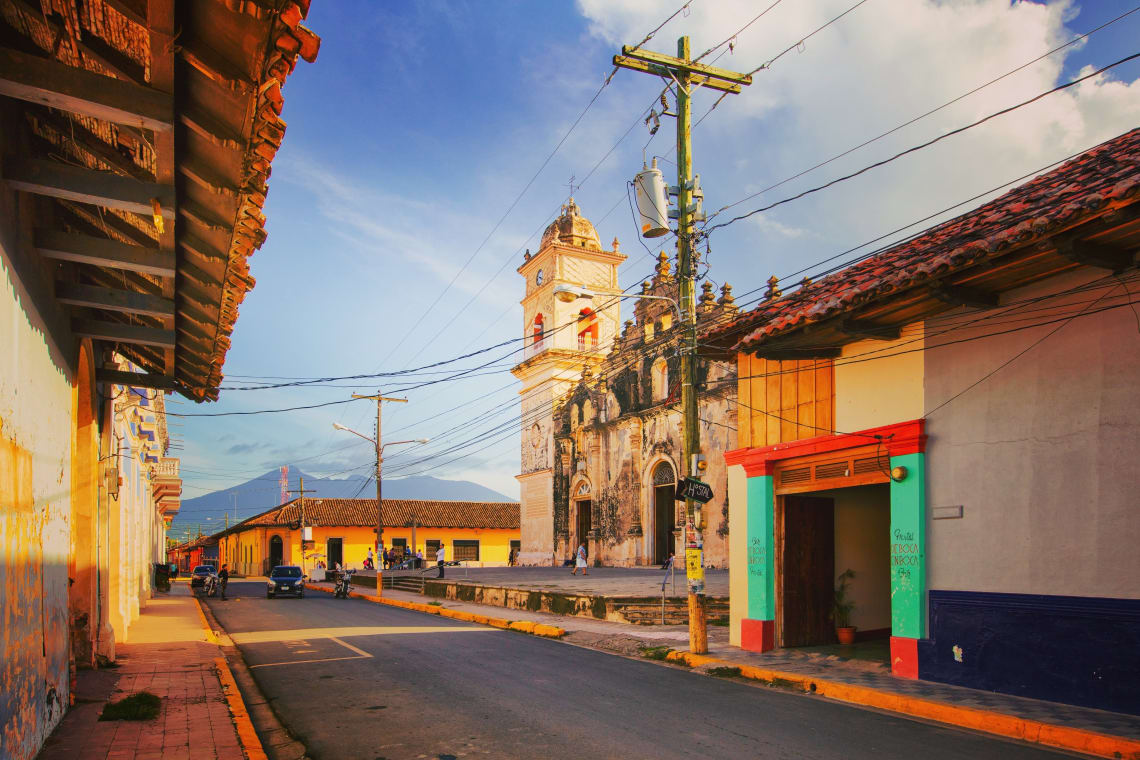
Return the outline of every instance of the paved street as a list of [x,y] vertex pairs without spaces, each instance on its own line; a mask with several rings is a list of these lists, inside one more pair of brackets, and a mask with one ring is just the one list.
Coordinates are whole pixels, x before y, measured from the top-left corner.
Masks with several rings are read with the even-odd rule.
[[1000,758],[1004,760],[1056,757],[1056,753],[802,696],[705,676],[529,636],[318,593],[299,599],[267,600],[260,582],[234,582],[231,601],[209,600],[213,612],[240,648],[258,684],[281,717],[318,759],[445,758],[468,756],[515,758],[663,758],[699,756],[753,758]]

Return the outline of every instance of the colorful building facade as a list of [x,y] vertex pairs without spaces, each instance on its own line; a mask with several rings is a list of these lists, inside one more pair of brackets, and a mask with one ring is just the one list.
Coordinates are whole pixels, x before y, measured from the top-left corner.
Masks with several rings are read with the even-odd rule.
[[[307,572],[321,563],[332,569],[339,563],[348,568],[362,569],[370,548],[376,553],[377,500],[373,499],[304,499],[297,499],[250,518],[212,537],[218,541],[218,560],[239,575],[266,575],[276,565],[287,564],[302,566]],[[426,563],[435,564],[437,550],[442,543],[447,561],[458,560],[475,567],[507,566],[511,550],[519,548],[519,503],[400,500],[385,500],[384,505],[384,547],[396,547],[411,555],[422,550]]]
[[[0,652],[0,757],[24,760],[35,756],[71,703],[74,672],[114,658],[116,643],[129,640],[130,626],[151,593],[152,562],[164,560],[164,527],[178,507],[181,486],[177,460],[168,457],[163,394],[176,391],[196,401],[215,400],[238,306],[253,284],[246,259],[266,238],[262,213],[270,165],[284,135],[281,86],[300,56],[314,59],[320,40],[300,24],[308,3],[291,4],[288,12],[269,14],[255,4],[178,4],[144,0],[127,5],[99,0],[56,0],[47,12],[35,3],[0,0],[0,18],[6,31],[0,105],[0,147],[5,158],[0,177]],[[185,53],[205,45],[212,65]]]
[[739,447],[724,456],[730,470],[731,640],[755,651],[834,642],[833,603],[837,576],[851,568],[852,624],[874,637],[888,637],[892,673],[1125,712],[1140,712],[1140,685],[1119,675],[1140,669],[1140,555],[1134,549],[1140,538],[1134,495],[1140,487],[1140,470],[1124,461],[1140,442],[1140,344],[1133,310],[1140,228],[1140,131],[1134,129],[970,212],[820,280],[783,295],[773,282],[765,301],[703,339],[737,356],[740,412]]

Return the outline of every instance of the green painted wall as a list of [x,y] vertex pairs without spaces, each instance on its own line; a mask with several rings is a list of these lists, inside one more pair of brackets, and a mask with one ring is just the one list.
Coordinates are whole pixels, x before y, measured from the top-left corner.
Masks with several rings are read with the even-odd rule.
[[775,620],[774,568],[774,489],[772,475],[748,478],[747,519],[747,618],[757,620]]
[[891,536],[890,551],[891,558],[892,634],[897,637],[924,638],[926,630],[926,584],[925,555],[926,551],[925,454],[916,453],[891,457],[890,468],[907,467],[908,473],[903,481],[890,483]]

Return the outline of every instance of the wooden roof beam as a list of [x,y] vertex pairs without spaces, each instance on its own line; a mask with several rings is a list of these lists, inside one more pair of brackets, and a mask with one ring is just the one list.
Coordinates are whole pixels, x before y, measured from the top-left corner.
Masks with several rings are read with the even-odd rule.
[[810,347],[798,348],[776,348],[766,349],[762,347],[754,350],[746,350],[746,353],[751,353],[759,358],[776,361],[827,359],[838,358],[841,354],[841,348],[823,347],[814,348]]
[[1071,261],[1087,266],[1109,270],[1118,275],[1136,263],[1134,253],[1123,248],[1077,239],[1058,241],[1057,248],[1058,253]]
[[118,312],[142,314],[159,317],[172,317],[176,311],[172,300],[149,294],[126,290],[119,290],[75,283],[58,282],[56,286],[56,297],[60,302],[73,305]]
[[170,376],[96,368],[96,381],[134,387],[182,391],[184,386],[175,378]]
[[836,330],[852,338],[889,341],[899,339],[902,330],[897,326],[886,326],[873,324],[868,322],[850,319],[842,319],[833,325]]
[[173,96],[143,86],[79,69],[51,59],[39,57],[0,47],[0,95],[37,103],[119,124],[125,124],[165,133],[173,129]]
[[175,255],[153,248],[125,244],[111,239],[75,234],[40,228],[35,231],[35,246],[40,255],[48,258],[75,262],[116,269],[138,272],[160,277],[174,277],[176,270]]
[[104,163],[126,175],[145,182],[154,182],[154,177],[144,168],[136,163],[116,147],[109,144],[96,134],[88,130],[84,124],[43,109],[37,109],[34,114],[35,118],[46,125],[66,140],[72,140]]
[[153,215],[152,199],[160,201],[162,218],[170,220],[175,218],[174,200],[175,194],[173,186],[146,182],[109,173],[72,166],[49,160],[7,157],[1,170],[3,179],[18,190],[51,197],[81,202],[140,214],[149,217]]
[[176,339],[174,331],[161,328],[87,319],[75,319],[73,323],[73,332],[78,336],[114,342],[155,346],[163,348],[174,348]]
[[950,306],[965,306],[973,308],[991,308],[999,305],[999,295],[976,288],[965,286],[945,284],[936,284],[930,290],[931,296]]

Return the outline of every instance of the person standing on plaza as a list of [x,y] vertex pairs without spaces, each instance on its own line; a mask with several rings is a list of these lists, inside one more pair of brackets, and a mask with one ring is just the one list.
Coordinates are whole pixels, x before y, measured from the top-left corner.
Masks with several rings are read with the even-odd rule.
[[372,548],[370,547],[368,550],[366,565],[366,567],[370,569],[374,569],[374,557]]
[[445,552],[445,548],[442,540],[436,553],[436,560],[439,573],[437,577],[440,578],[444,578]]
[[583,570],[583,576],[588,575],[587,562],[587,549],[585,544],[583,541],[579,546],[576,553],[575,566],[571,574],[576,576],[578,568]]

